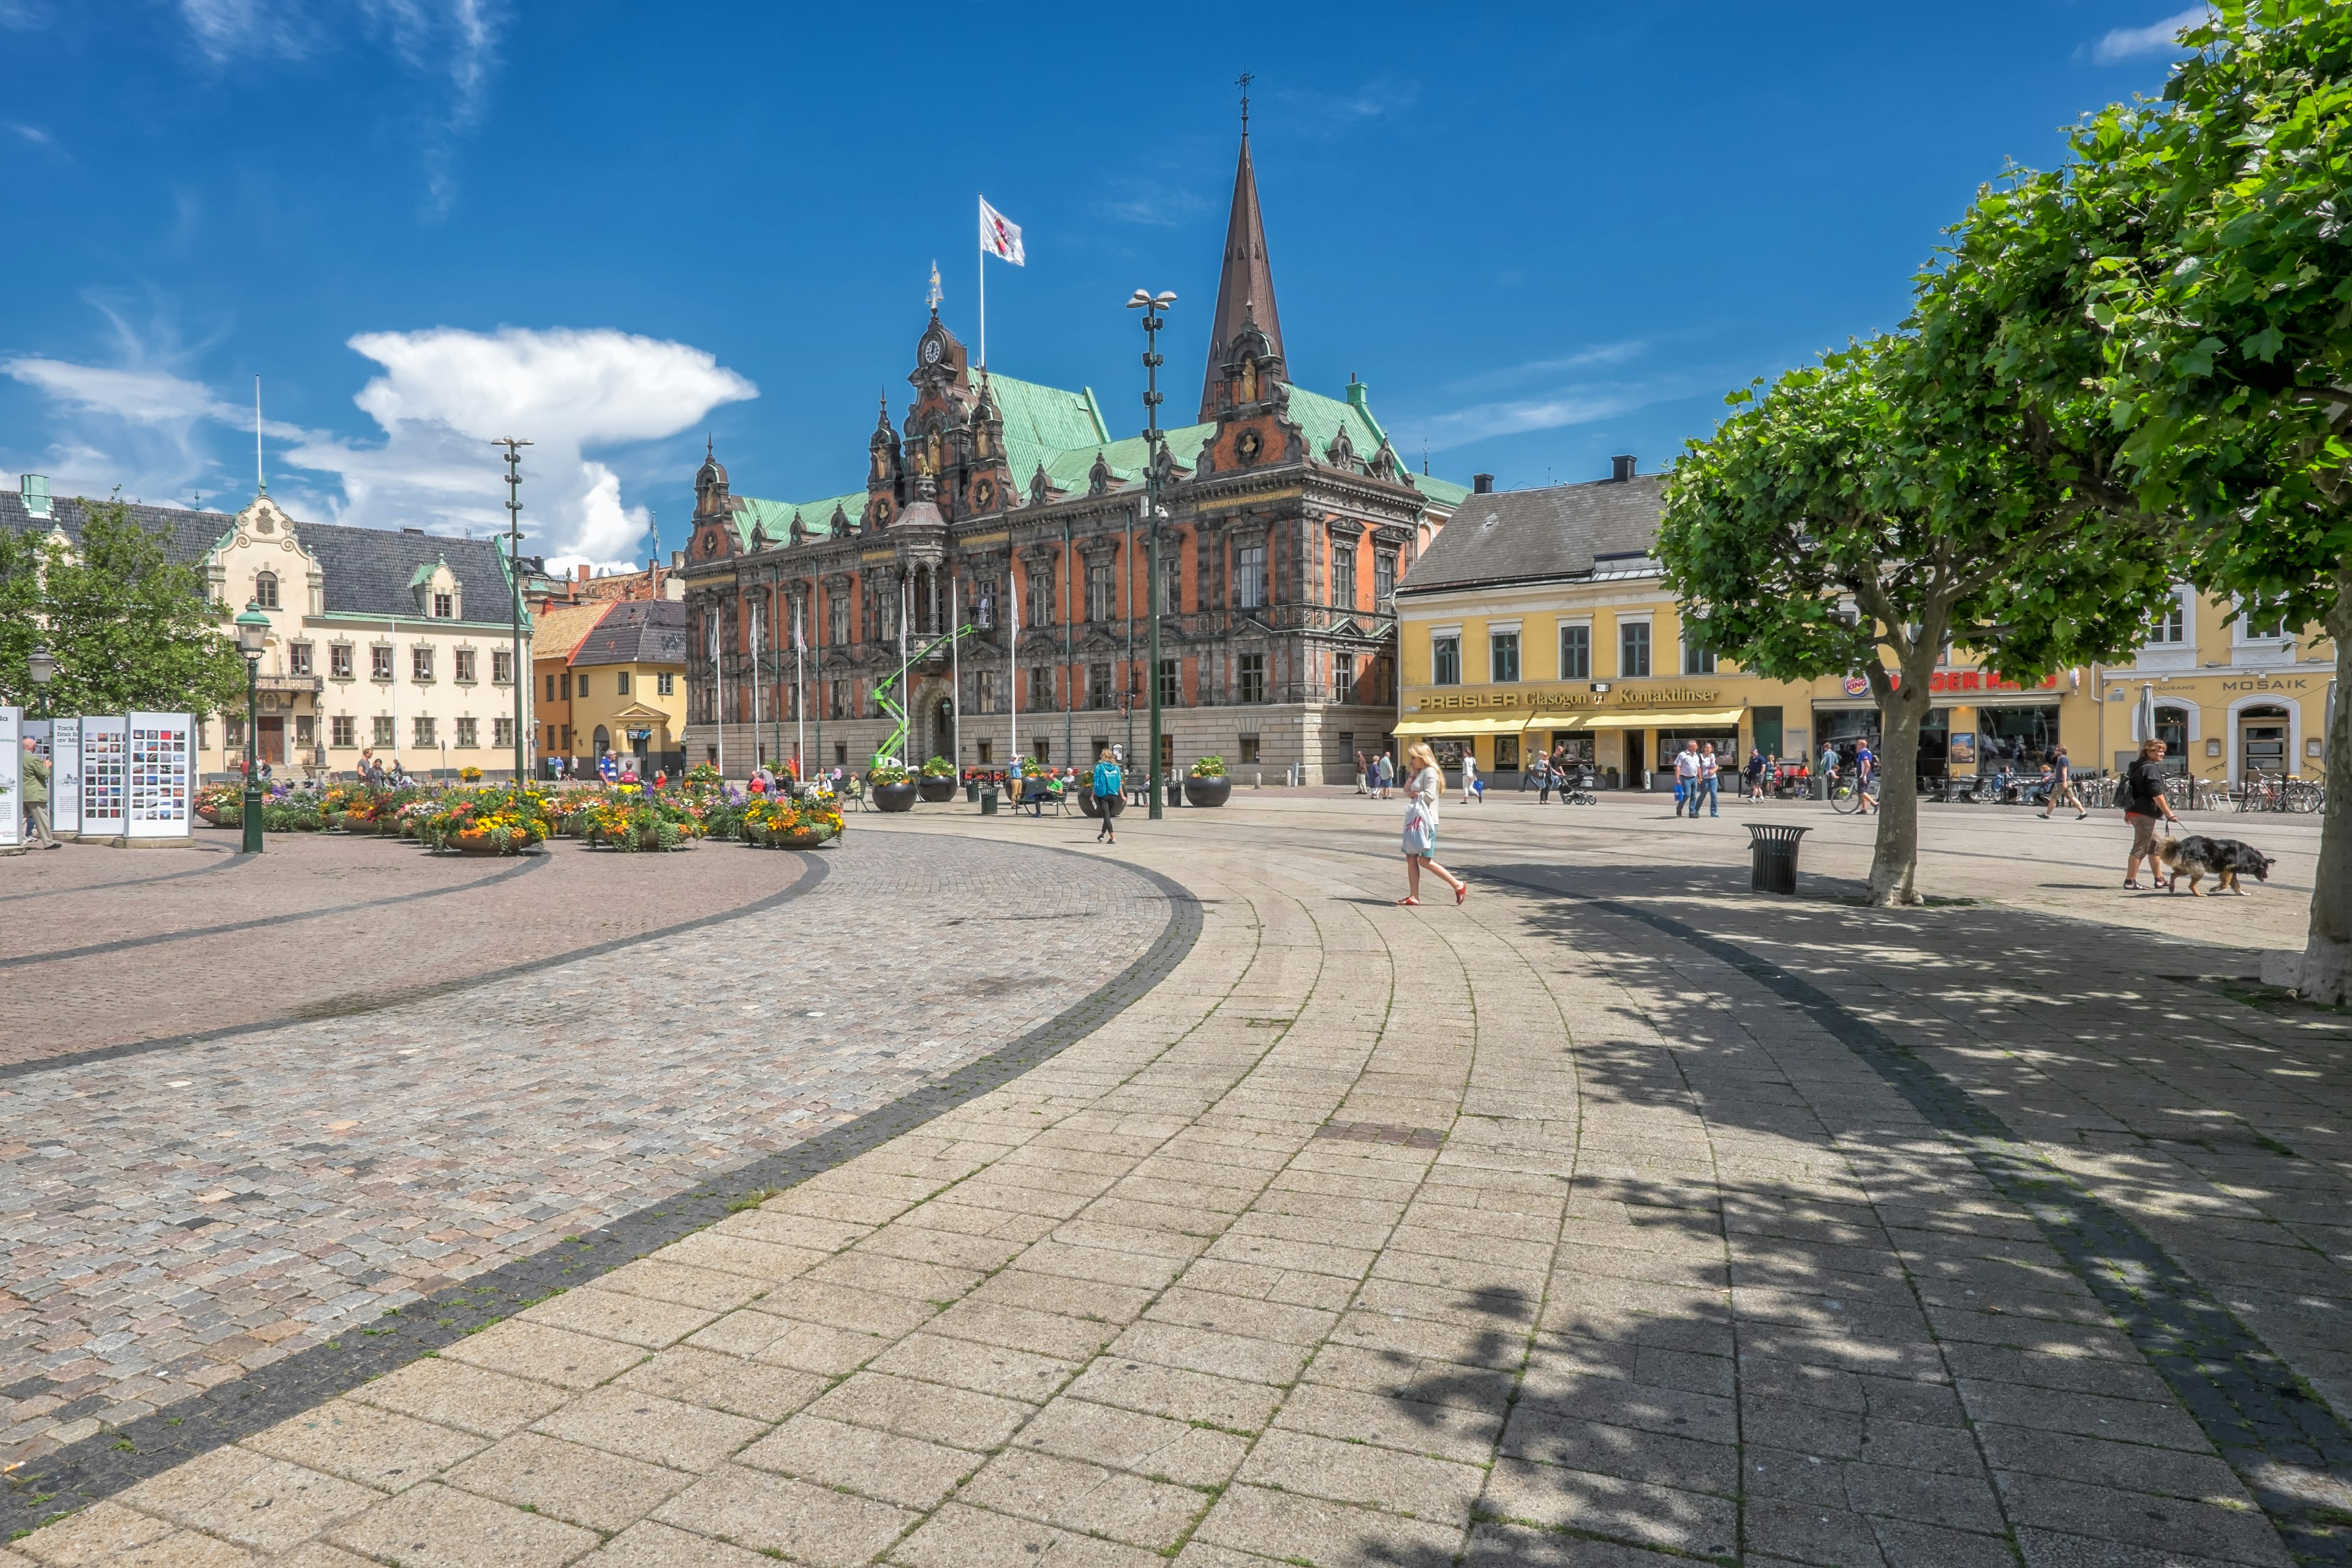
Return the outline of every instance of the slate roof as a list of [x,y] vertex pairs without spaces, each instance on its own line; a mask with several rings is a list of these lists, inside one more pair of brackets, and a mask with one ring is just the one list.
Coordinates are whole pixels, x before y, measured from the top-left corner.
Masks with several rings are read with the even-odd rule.
[[637,663],[684,665],[686,661],[686,606],[681,601],[627,601],[611,605],[607,614],[583,637],[569,659],[572,666]]
[[[297,540],[318,560],[323,573],[324,607],[327,614],[415,617],[419,609],[411,584],[418,574],[446,560],[459,584],[467,621],[508,624],[509,592],[501,552],[494,542],[404,531],[385,531],[295,521]],[[200,567],[208,552],[235,529],[236,518],[232,513],[132,503],[128,510],[134,522],[165,535],[167,554],[173,561]],[[78,542],[86,512],[81,498],[55,498],[49,519],[32,518],[16,491],[0,490],[0,527],[47,532],[54,526]]]
[[1664,475],[1638,475],[1633,478],[1467,496],[1449,521],[1409,571],[1399,589],[1400,595],[1470,585],[1591,577],[1599,557],[1646,556],[1654,548],[1663,512]]

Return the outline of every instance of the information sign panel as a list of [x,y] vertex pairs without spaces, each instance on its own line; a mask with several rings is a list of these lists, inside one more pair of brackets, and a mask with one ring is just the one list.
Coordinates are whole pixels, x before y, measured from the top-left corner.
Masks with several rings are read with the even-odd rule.
[[194,717],[187,713],[133,712],[127,715],[126,792],[127,810],[125,837],[135,838],[184,837],[192,834],[192,801],[194,773]]
[[81,719],[78,716],[53,720],[50,747],[52,773],[50,792],[53,832],[62,835],[79,833],[81,817]]
[[123,716],[85,716],[82,721],[81,772],[82,803],[79,831],[86,838],[121,836],[126,819],[128,721]]
[[21,768],[22,755],[20,708],[0,706],[0,847],[13,847],[25,842]]

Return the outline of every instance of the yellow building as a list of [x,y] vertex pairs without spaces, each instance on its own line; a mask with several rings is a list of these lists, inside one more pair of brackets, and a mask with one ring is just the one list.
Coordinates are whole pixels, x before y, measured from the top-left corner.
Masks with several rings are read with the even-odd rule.
[[687,710],[685,605],[676,599],[629,601],[610,605],[571,649],[558,687],[562,698],[574,773],[593,769],[599,757],[608,752],[636,759],[641,773],[662,767],[674,773],[684,771],[683,733]]
[[[1399,585],[1400,706],[1396,740],[1428,739],[1450,768],[1466,752],[1507,787],[1537,754],[1556,748],[1595,769],[1611,787],[1672,788],[1672,754],[1694,739],[1743,763],[1752,748],[1789,760],[1818,758],[1824,743],[1879,742],[1877,711],[1860,676],[1801,682],[1770,681],[1692,647],[1654,552],[1665,483],[1620,457],[1612,479],[1508,492],[1475,491]],[[1997,679],[1960,654],[1936,671],[1918,769],[1929,782],[2001,766],[2032,771],[2061,743],[2081,771],[2120,768],[2149,729],[2170,744],[2170,759],[2203,778],[2233,784],[2252,773],[2318,775],[2331,693],[2333,650],[2326,639],[2273,626],[2223,626],[2228,606],[2187,589],[2132,662],[2065,670],[2029,689]]]

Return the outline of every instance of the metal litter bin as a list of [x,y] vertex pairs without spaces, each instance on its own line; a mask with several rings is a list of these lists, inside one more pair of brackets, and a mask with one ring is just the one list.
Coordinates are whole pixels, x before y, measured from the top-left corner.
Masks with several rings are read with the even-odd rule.
[[1748,825],[1751,843],[1751,891],[1795,895],[1800,840],[1811,829],[1807,826],[1786,825]]
[[967,803],[977,803],[980,792],[980,785],[977,780],[966,779],[965,787]]
[[998,793],[992,783],[982,787],[979,793],[979,802],[982,815],[996,815],[998,808]]

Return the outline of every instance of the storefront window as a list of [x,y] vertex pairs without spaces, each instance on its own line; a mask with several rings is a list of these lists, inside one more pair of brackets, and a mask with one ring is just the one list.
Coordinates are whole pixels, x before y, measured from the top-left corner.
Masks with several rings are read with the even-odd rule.
[[1516,770],[1520,767],[1520,737],[1514,735],[1497,735],[1495,740],[1494,766],[1496,771]]
[[1980,708],[1978,713],[1979,768],[2039,769],[2059,742],[2059,705],[2052,703]]
[[1570,766],[1592,767],[1595,763],[1595,737],[1589,732],[1552,731],[1551,743],[1554,753],[1564,755]]
[[1674,756],[1685,749],[1685,742],[1696,741],[1703,752],[1706,743],[1712,742],[1721,764],[1727,769],[1733,767],[1738,757],[1738,736],[1737,728],[1663,730],[1656,731],[1656,767],[1669,773],[1674,769]]

